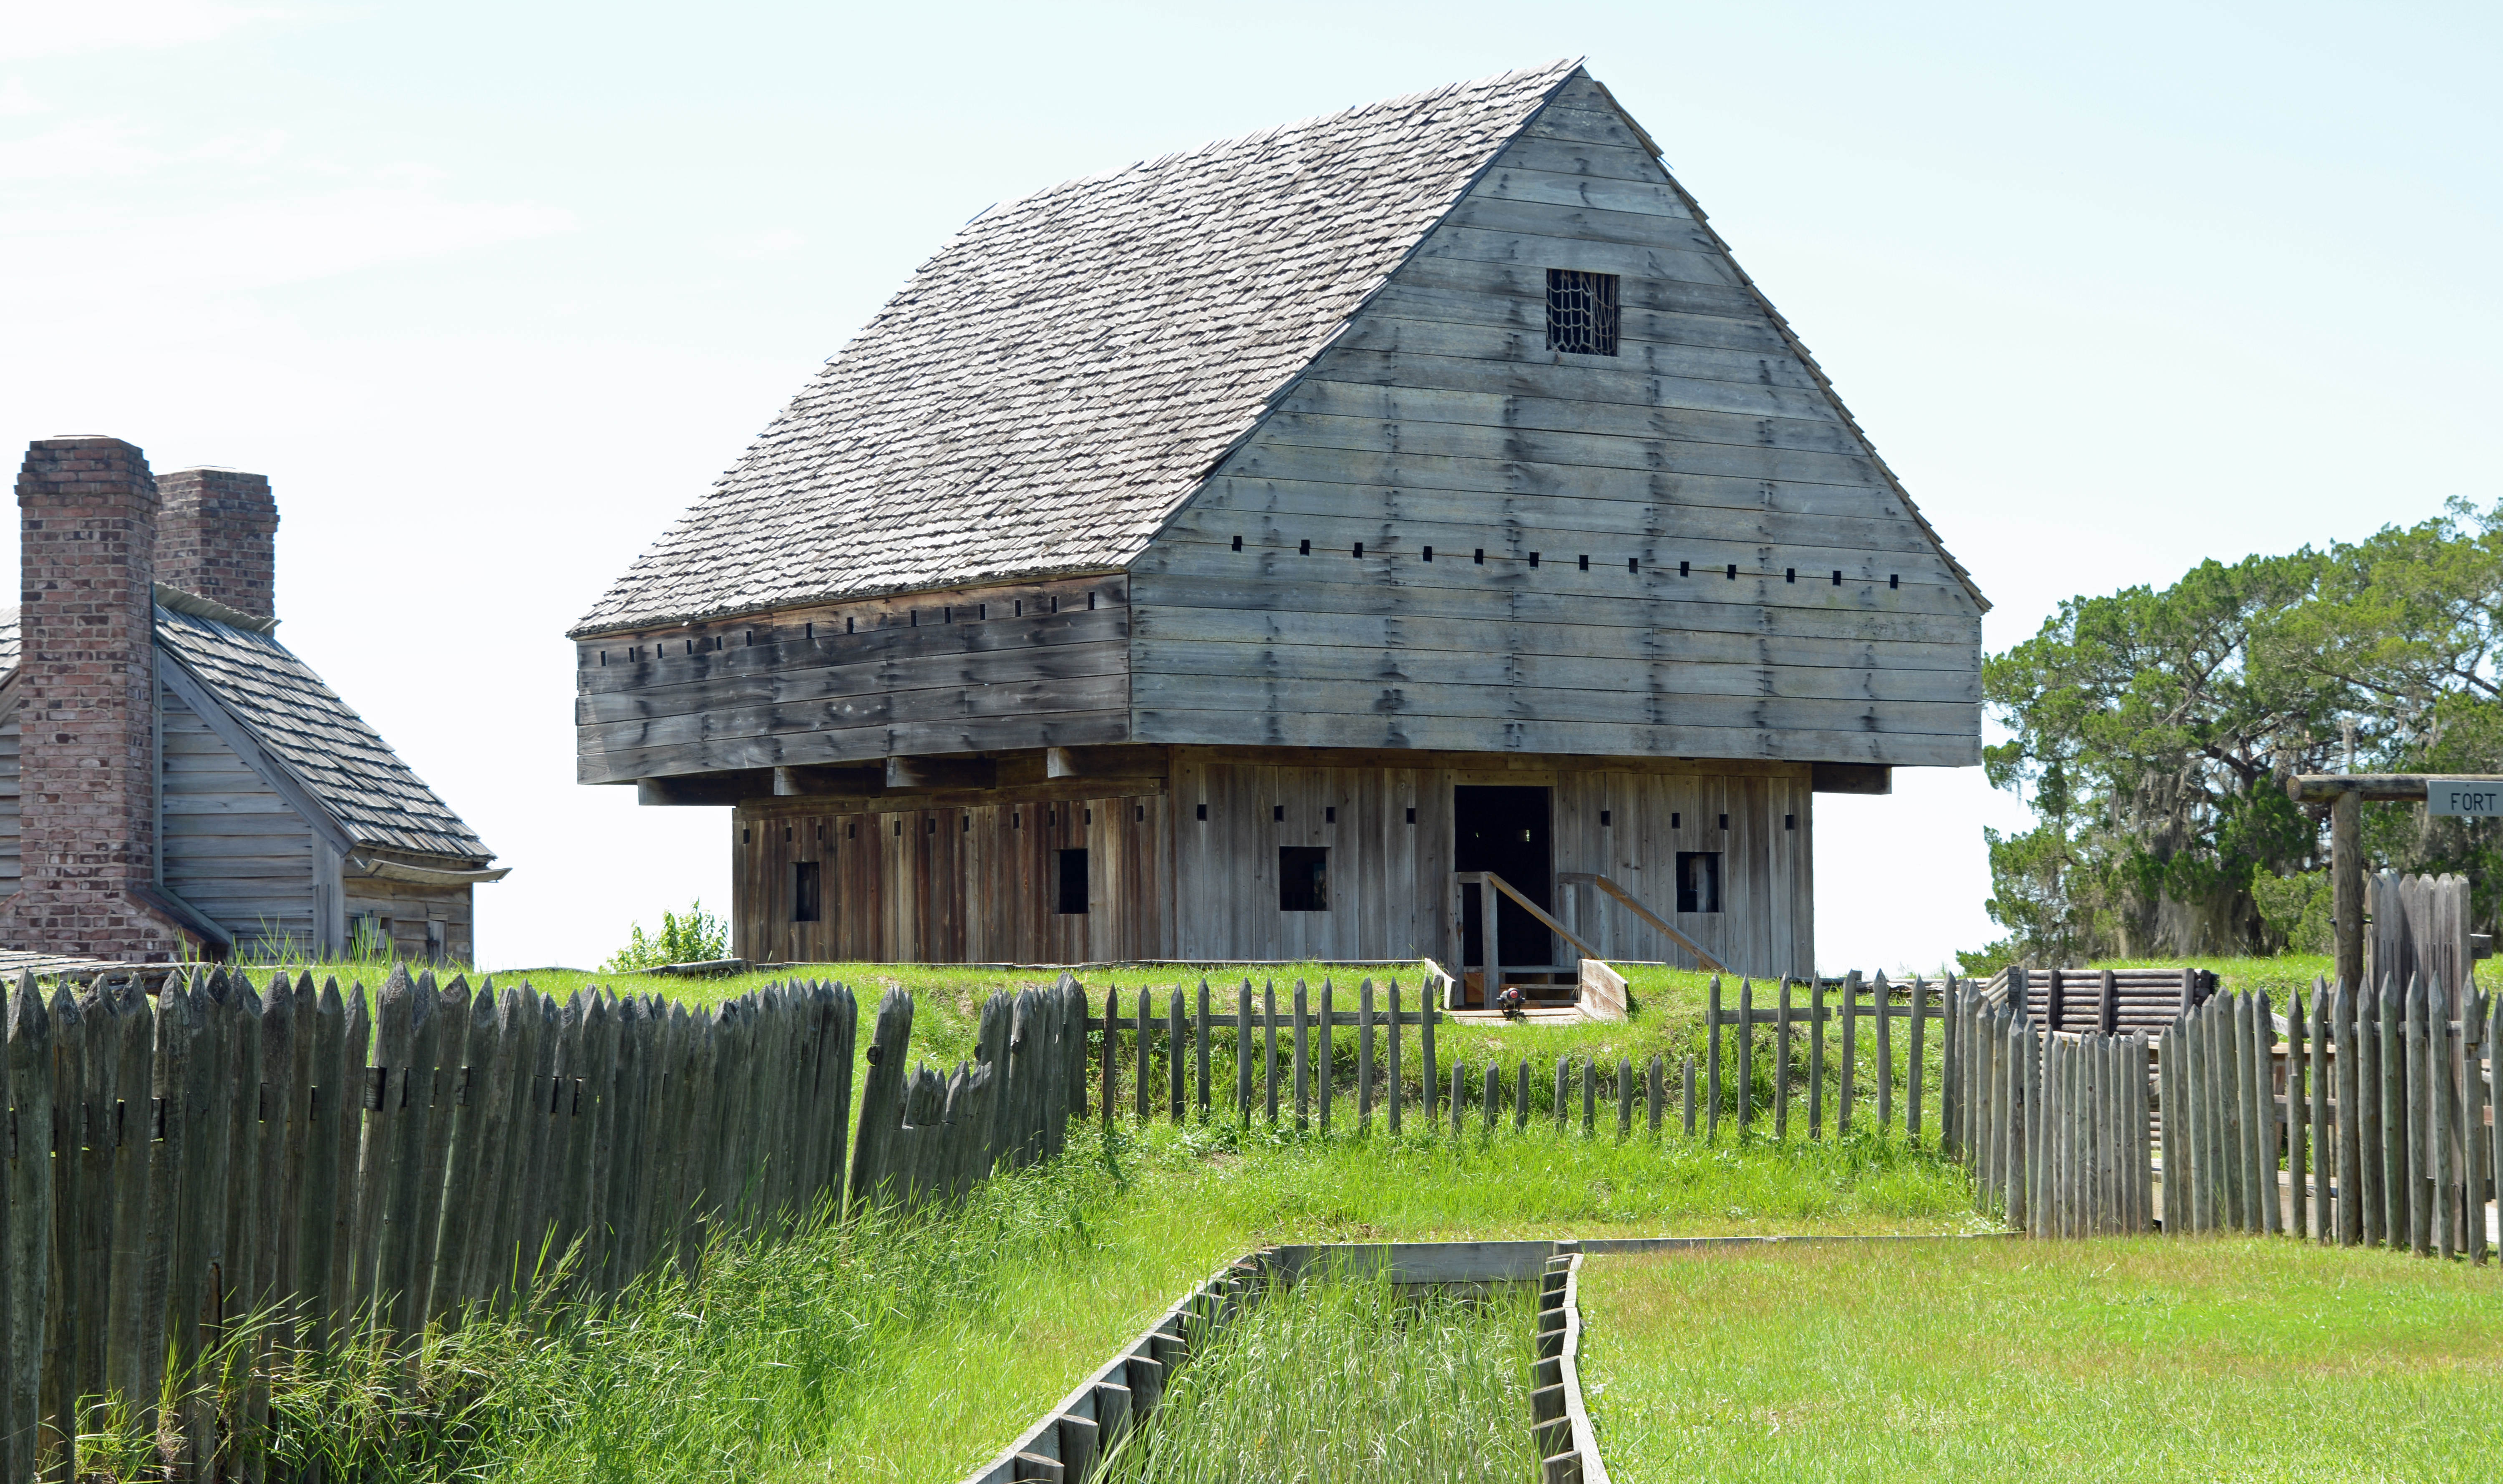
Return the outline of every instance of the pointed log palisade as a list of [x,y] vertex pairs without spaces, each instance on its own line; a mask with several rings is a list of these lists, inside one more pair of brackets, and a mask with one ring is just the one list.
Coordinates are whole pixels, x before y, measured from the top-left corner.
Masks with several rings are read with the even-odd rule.
[[[133,974],[46,989],[27,976],[6,995],[0,1111],[0,1484],[66,1476],[63,1440],[98,1431],[107,1398],[141,1399],[132,1419],[161,1441],[170,1479],[262,1478],[272,1364],[347,1341],[398,1343],[555,1284],[566,1298],[599,1304],[659,1265],[695,1264],[709,1239],[777,1236],[846,1202],[910,1204],[961,1198],[995,1170],[1052,1158],[1080,1110],[1088,1025],[1076,981],[993,998],[982,1007],[975,1059],[947,1076],[907,1065],[912,999],[892,992],[877,1009],[861,1098],[853,1096],[858,1005],[844,986],[811,981],[781,983],[703,1010],[591,990],[560,1005],[527,987],[438,983],[400,966],[376,992],[275,974],[262,989],[224,969],[175,970],[152,1000]],[[243,1366],[241,1385],[193,1385],[210,1357]]]
[[1890,792],[1892,768],[1979,763],[1979,619],[1989,605],[1642,128],[1580,64],[1563,61],[1351,110],[1039,190],[970,221],[575,626],[578,781],[634,787],[646,804],[730,807],[736,952],[757,961],[1383,961],[1423,953],[1453,968],[1470,1004],[1506,980],[1571,993],[1573,955],[1701,964],[1768,980],[1811,965],[1814,795]]

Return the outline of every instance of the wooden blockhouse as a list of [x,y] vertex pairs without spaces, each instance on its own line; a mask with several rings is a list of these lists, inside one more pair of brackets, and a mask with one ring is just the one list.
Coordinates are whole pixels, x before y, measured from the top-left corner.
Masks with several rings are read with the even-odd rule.
[[1812,966],[1812,808],[1817,792],[1887,792],[1892,767],[1977,763],[1980,594],[1870,446],[1808,354],[1607,90],[1571,61],[1382,103],[1075,181],[984,212],[960,230],[576,624],[578,779],[636,787],[646,804],[733,806],[736,953],[756,959],[986,961],[1449,958],[1483,964],[1482,872],[1502,877],[1494,949],[1505,975],[1528,977],[1580,952],[1694,963],[1683,937],[1731,969],[1769,975]]
[[275,504],[264,477],[217,468],[152,474],[141,450],[115,438],[41,439],[29,447],[19,477],[23,604],[0,619],[0,949],[139,961],[383,951],[410,960],[474,961],[472,888],[506,875],[474,832],[324,680],[274,635]]

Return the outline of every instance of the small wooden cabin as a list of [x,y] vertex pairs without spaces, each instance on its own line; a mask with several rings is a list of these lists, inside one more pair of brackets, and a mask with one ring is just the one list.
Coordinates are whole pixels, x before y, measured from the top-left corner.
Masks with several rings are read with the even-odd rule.
[[[753,959],[995,961],[1452,958],[1479,966],[1485,871],[1606,957],[1695,962],[1645,912],[1735,970],[1804,973],[1813,963],[1812,809],[1818,792],[1887,792],[1892,768],[1977,763],[1980,594],[1862,433],[1807,353],[1606,88],[1570,61],[1372,105],[1072,182],[984,212],[960,230],[576,625],[578,779],[636,787],[646,804],[732,806],[736,952]],[[1507,978],[1565,962],[1572,947],[1508,895],[1498,899],[1496,951]]]
[[472,830],[327,684],[275,637],[275,506],[265,477],[218,468],[152,474],[141,450],[115,438],[42,439],[30,446],[19,478],[23,606],[0,615],[0,948],[139,961],[338,954],[360,943],[410,960],[474,960],[472,889],[507,874]]

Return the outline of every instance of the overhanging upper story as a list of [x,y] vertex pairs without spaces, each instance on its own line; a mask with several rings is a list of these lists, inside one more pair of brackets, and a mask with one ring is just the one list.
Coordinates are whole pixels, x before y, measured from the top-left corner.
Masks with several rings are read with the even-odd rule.
[[1053,188],[971,222],[576,627],[578,775],[584,783],[654,780],[653,796],[729,801],[814,770],[829,790],[871,763],[1122,743],[1367,748],[1956,766],[1979,761],[1979,594],[1862,434],[1818,368],[1607,91],[1570,62],[1362,109]]

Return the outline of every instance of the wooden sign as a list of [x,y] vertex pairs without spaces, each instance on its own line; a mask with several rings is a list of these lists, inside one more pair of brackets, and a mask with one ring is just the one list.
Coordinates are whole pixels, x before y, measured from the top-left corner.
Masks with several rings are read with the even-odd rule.
[[2438,816],[2466,817],[2503,817],[2503,785],[2490,780],[2454,780],[2436,777],[2426,780],[2426,796],[2429,813]]

